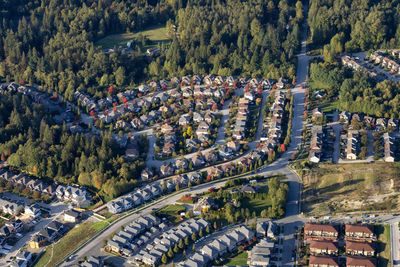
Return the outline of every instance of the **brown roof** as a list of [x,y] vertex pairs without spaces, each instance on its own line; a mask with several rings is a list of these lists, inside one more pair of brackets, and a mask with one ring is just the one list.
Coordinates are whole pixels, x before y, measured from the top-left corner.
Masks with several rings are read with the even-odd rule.
[[348,267],[352,266],[363,267],[375,267],[376,265],[376,260],[375,258],[359,257],[349,257],[349,255],[346,259],[346,266]]
[[330,224],[325,225],[323,224],[316,224],[306,223],[304,229],[306,231],[316,231],[333,232],[338,233],[336,227]]
[[346,241],[346,248],[347,250],[351,250],[364,251],[369,252],[373,251],[374,252],[375,250],[372,244],[367,242],[356,242]]
[[337,258],[333,257],[325,256],[310,256],[309,260],[309,264],[312,265],[318,265],[335,266],[339,266]]
[[367,225],[346,225],[345,228],[346,234],[347,232],[358,233],[358,232],[363,233],[374,234],[374,232],[371,226]]
[[311,249],[316,248],[314,249],[333,250],[338,250],[338,248],[336,244],[332,242],[328,241],[311,241],[310,246]]

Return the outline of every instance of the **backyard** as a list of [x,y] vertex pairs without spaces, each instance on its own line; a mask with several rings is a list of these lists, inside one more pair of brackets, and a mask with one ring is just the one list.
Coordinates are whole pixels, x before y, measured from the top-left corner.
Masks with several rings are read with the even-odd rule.
[[128,42],[132,42],[132,43],[136,40],[140,42],[140,37],[142,36],[147,38],[151,43],[144,46],[140,45],[142,52],[149,48],[158,45],[158,43],[162,43],[169,42],[169,37],[167,36],[167,32],[165,26],[154,26],[142,31],[134,33],[127,33],[115,34],[107,36],[103,38],[96,42],[96,45],[104,49],[107,49],[121,46],[125,48]]
[[320,164],[304,174],[303,180],[304,184],[303,193],[304,212],[310,215],[317,216],[335,213],[359,211],[379,211],[390,210],[394,211],[399,209],[399,196],[398,189],[400,185],[400,180],[394,177],[399,177],[400,171],[399,164],[377,163],[371,164]]
[[232,258],[226,259],[229,261],[223,265],[228,266],[247,266],[248,253],[247,252],[243,252],[239,254]]

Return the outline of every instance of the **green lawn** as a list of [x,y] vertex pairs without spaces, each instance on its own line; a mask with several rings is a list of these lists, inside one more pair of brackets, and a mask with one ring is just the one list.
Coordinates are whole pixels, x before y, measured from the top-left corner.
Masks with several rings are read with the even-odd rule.
[[186,207],[182,205],[178,204],[172,204],[170,205],[164,206],[164,207],[154,212],[154,214],[161,218],[165,218],[169,220],[172,223],[177,223],[181,221],[181,217],[178,215],[182,212],[184,212],[186,211]]
[[53,255],[50,260],[51,255],[52,245],[48,246],[48,247],[35,266],[37,267],[46,266],[55,266],[56,263],[61,260],[77,247],[86,241],[96,233],[100,231],[105,228],[108,224],[104,222],[93,223],[93,222],[86,221],[78,227],[73,229],[66,234],[58,243],[54,244]]
[[390,227],[387,223],[382,225],[377,225],[375,226],[376,232],[378,236],[377,249],[378,258],[378,262],[377,266],[380,267],[385,267],[390,266],[391,251],[390,242]]
[[229,259],[229,261],[224,265],[233,266],[239,265],[242,266],[247,266],[247,262],[248,254],[247,252],[242,252],[233,258]]
[[[169,37],[167,36],[167,32],[165,26],[154,26],[146,29],[146,30],[135,33],[127,33],[115,34],[107,36],[97,41],[95,45],[100,46],[104,49],[116,47],[120,46],[125,47],[128,41],[133,41],[141,35],[146,36],[155,46],[159,42],[164,42],[169,41]],[[151,45],[144,47],[145,48],[151,47]]]

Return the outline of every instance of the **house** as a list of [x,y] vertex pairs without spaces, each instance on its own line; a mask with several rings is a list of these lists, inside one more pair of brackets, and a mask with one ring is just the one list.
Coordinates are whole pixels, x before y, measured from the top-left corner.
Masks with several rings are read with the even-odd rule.
[[204,119],[203,115],[197,112],[194,112],[193,115],[193,121],[197,123],[199,123],[204,120]]
[[330,241],[320,241],[314,240],[310,242],[310,251],[312,255],[337,255],[338,253],[338,246],[334,243]]
[[228,235],[224,235],[224,236],[219,239],[219,240],[227,249],[227,251],[232,251],[236,248],[236,244],[234,240],[229,236]]
[[108,240],[107,243],[107,247],[112,251],[118,253],[122,250],[123,246],[118,242],[113,240]]
[[375,249],[372,243],[366,242],[360,242],[346,241],[346,254],[350,255],[367,256],[375,256]]
[[346,154],[346,158],[350,160],[356,160],[359,153],[360,148],[359,139],[359,131],[355,130],[349,130],[347,135]]
[[346,267],[375,267],[377,264],[376,258],[362,257],[353,257],[347,256],[346,259]]
[[218,152],[220,156],[224,159],[229,159],[233,156],[232,151],[233,150],[226,145],[222,145],[222,147],[221,145]]
[[205,213],[209,211],[214,205],[214,201],[213,199],[208,197],[206,197],[198,199],[197,203],[194,204],[193,211],[195,215],[200,215],[201,213]]
[[345,228],[345,239],[348,240],[353,240],[357,241],[358,240],[362,240],[371,241],[376,239],[376,235],[374,233],[372,226],[368,225],[346,225]]
[[279,89],[283,89],[285,87],[287,80],[281,77],[278,79],[278,83],[277,81],[276,85]]
[[309,266],[312,267],[339,267],[338,260],[336,257],[324,256],[310,256],[309,259]]
[[35,204],[28,207],[25,207],[25,214],[34,219],[37,218],[41,217],[41,210],[39,205],[37,204]]
[[245,236],[245,239],[248,241],[252,240],[255,236],[255,232],[247,227],[245,226],[243,226],[238,229],[238,230],[241,234]]
[[345,124],[348,124],[350,120],[351,116],[351,114],[350,113],[346,111],[342,111],[339,115],[339,121]]
[[186,169],[188,165],[188,164],[185,158],[180,158],[175,161],[175,166],[177,170],[182,169]]
[[29,246],[32,248],[39,248],[45,245],[48,241],[48,239],[46,237],[39,234],[37,234],[33,236],[29,242]]
[[202,155],[201,154],[197,154],[195,155],[191,158],[189,159],[191,160],[194,167],[199,167],[205,164],[205,162]]
[[323,117],[323,113],[321,112],[320,108],[315,108],[314,110],[313,108],[312,115],[312,120],[315,121],[318,119]]
[[224,243],[217,239],[214,240],[214,241],[209,244],[209,246],[214,247],[218,253],[219,256],[221,256],[225,254],[228,250],[227,246]]
[[82,267],[100,267],[104,266],[103,263],[103,261],[101,257],[89,256],[86,261],[81,264]]
[[160,167],[160,171],[163,176],[169,176],[173,174],[174,172],[173,166],[172,168],[170,165],[166,165],[164,164]]
[[270,257],[271,251],[274,247],[274,243],[266,241],[265,239],[262,239],[259,243],[254,246],[248,253],[248,259],[247,264],[249,264],[249,266],[270,266]]
[[142,182],[143,181],[147,181],[151,179],[154,175],[154,174],[152,170],[148,168],[145,168],[141,173]]
[[244,193],[248,193],[251,194],[257,193],[256,189],[250,185],[246,184],[244,185],[240,188],[240,192]]
[[318,224],[306,223],[304,227],[304,233],[307,240],[320,240],[329,239],[334,241],[337,239],[338,235],[338,231],[334,225],[330,224]]
[[200,251],[202,255],[206,256],[207,257],[212,260],[216,260],[219,255],[219,253],[214,246],[206,245],[202,247]]
[[78,211],[74,210],[68,210],[64,212],[64,221],[67,222],[75,223],[79,220],[80,216],[80,213]]
[[212,163],[217,161],[218,157],[216,153],[212,151],[207,151],[209,152],[205,152],[204,155],[205,161],[209,163]]
[[237,151],[240,149],[240,144],[237,142],[231,141],[227,143],[227,147],[231,149],[236,152]]
[[161,129],[161,133],[166,134],[172,134],[174,130],[174,129],[171,125],[167,124],[163,124],[165,125],[162,125]]
[[190,119],[188,115],[184,115],[180,117],[179,120],[179,125],[188,125],[190,123]]
[[390,118],[388,121],[388,122],[387,126],[391,128],[395,131],[399,130],[398,129],[398,120],[393,118]]
[[166,142],[163,147],[162,152],[163,155],[166,156],[171,156],[172,154],[175,150],[175,145],[171,142]]
[[111,213],[115,213],[115,214],[123,212],[125,210],[124,207],[123,203],[117,200],[118,201],[110,201],[107,205],[108,209]]
[[384,161],[387,162],[394,162],[396,158],[395,157],[394,149],[395,150],[393,139],[390,133],[385,132],[383,136],[384,146]]

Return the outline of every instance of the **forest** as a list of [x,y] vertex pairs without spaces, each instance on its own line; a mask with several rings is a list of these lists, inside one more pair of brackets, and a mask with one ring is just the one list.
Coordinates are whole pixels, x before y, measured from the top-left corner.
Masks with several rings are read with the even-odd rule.
[[[300,25],[303,18],[301,1],[288,0],[253,0],[249,1],[229,0],[205,0],[197,1],[175,0],[132,1],[116,0],[22,0],[16,1],[0,0],[0,10],[2,17],[0,32],[0,80],[40,84],[50,92],[56,92],[71,100],[73,94],[76,90],[85,91],[91,95],[100,98],[106,95],[108,86],[115,85],[118,91],[133,87],[141,82],[157,78],[178,76],[188,74],[199,74],[242,75],[275,78],[282,76],[292,79],[295,74],[294,55],[299,46]],[[110,34],[141,31],[151,26],[166,24],[172,39],[169,49],[156,58],[146,56],[137,48],[130,53],[117,49],[112,53],[107,53],[94,45],[96,41]]]
[[[52,117],[46,112],[41,105],[35,104],[23,95],[17,94],[15,95],[0,95],[0,151],[2,160],[6,159],[10,167],[27,172],[32,175],[43,179],[59,181],[65,183],[78,183],[94,189],[107,198],[112,198],[130,190],[137,184],[137,180],[131,177],[139,177],[141,170],[146,166],[141,158],[131,162],[126,161],[121,150],[111,137],[111,133],[103,132],[101,137],[79,134],[74,135],[70,133],[65,124],[61,126],[54,124]],[[140,151],[142,155],[146,155],[146,151]]]
[[342,0],[338,1],[332,0],[310,0],[309,4],[308,21],[310,29],[310,38],[314,46],[321,46],[326,44],[328,49],[333,38],[340,39],[342,49],[348,52],[381,48],[393,48],[400,45],[400,2],[393,0],[384,0],[380,1],[374,0]]
[[386,80],[381,82],[377,82],[365,73],[358,71],[353,71],[349,69],[342,69],[337,63],[315,62],[310,64],[310,78],[312,82],[312,89],[323,89],[326,93],[325,99],[335,99],[338,103],[338,108],[353,113],[361,113],[377,117],[394,118],[400,118],[400,84],[390,80]]

